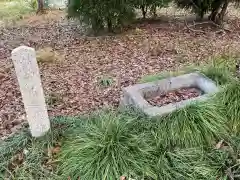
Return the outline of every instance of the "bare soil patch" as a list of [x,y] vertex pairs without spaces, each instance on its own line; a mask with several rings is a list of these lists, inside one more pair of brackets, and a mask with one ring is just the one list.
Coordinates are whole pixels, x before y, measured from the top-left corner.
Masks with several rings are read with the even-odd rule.
[[159,106],[159,107],[173,103],[179,102],[185,100],[200,96],[202,93],[199,89],[191,87],[192,88],[183,88],[172,91],[170,91],[166,93],[160,93],[159,95],[149,98],[145,99],[153,106]]

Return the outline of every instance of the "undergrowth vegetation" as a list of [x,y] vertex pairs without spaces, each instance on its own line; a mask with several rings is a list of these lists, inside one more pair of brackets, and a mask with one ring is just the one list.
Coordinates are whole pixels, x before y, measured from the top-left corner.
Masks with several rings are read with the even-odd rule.
[[158,132],[159,130],[158,136],[162,138],[166,142],[161,142],[169,147],[192,147],[207,146],[205,147],[211,146],[213,142],[222,139],[228,133],[227,127],[223,126],[226,122],[226,118],[221,110],[221,106],[219,106],[215,103],[211,102],[205,102],[203,103],[199,103],[193,104],[185,108],[176,111],[170,114],[165,117],[163,117],[157,128]]
[[119,177],[124,174],[131,174],[136,176],[137,172],[141,173],[144,164],[146,160],[143,155],[148,152],[148,146],[146,143],[144,138],[140,138],[137,134],[132,134],[129,130],[129,124],[135,119],[132,117],[127,117],[120,114],[115,114],[113,111],[108,113],[101,113],[89,119],[81,130],[76,130],[77,132],[68,137],[62,148],[62,152],[59,159],[64,164],[61,164],[60,169],[63,178],[72,177],[74,180],[80,177],[84,179],[109,179]]
[[57,174],[53,171],[55,166],[54,163],[54,157],[58,151],[60,145],[58,140],[62,137],[63,133],[72,127],[78,127],[82,122],[75,121],[70,118],[62,118],[60,117],[55,119],[52,123],[52,131],[45,136],[38,139],[32,138],[26,127],[19,133],[9,138],[2,143],[0,141],[0,159],[1,157],[0,166],[0,179],[14,179],[23,180],[44,179],[49,180],[58,178]]
[[176,71],[172,71],[162,72],[158,74],[150,75],[146,75],[142,77],[139,81],[141,83],[150,82],[160,80],[169,77],[173,77],[184,74],[194,72],[198,72],[203,74],[214,81],[219,85],[221,86],[226,84],[233,80],[233,78],[236,74],[235,73],[236,67],[236,63],[233,57],[229,56],[223,56],[219,57],[215,57],[209,62],[211,63],[204,64],[200,66],[195,66],[193,65],[180,69]]
[[219,105],[220,104],[224,107],[226,114],[228,122],[227,123],[230,129],[231,129],[231,133],[235,135],[239,135],[240,129],[240,106],[239,102],[240,98],[240,90],[239,85],[240,87],[240,83],[239,81],[235,81],[225,87],[224,88],[216,97],[216,101],[219,101]]
[[[148,118],[143,114],[129,110],[115,110],[109,109],[86,116],[76,117],[72,118],[60,117],[53,119],[52,124],[52,131],[42,139],[37,139],[31,138],[27,132],[16,135],[4,142],[0,147],[0,155],[1,159],[0,170],[0,177],[11,179],[78,179],[91,180],[95,179],[116,180],[122,177],[145,180],[170,180],[174,179],[195,180],[217,180],[238,179],[240,174],[240,138],[239,133],[240,123],[239,119],[240,115],[240,107],[239,103],[240,91],[240,82],[232,75],[234,74],[232,64],[226,64],[223,60],[219,63],[215,63],[199,68],[190,68],[190,73],[194,69],[204,73],[218,83],[220,91],[207,102],[199,102],[174,112],[164,117],[156,118]],[[159,79],[164,76],[156,76]]]
[[68,15],[71,17],[77,17],[83,22],[91,26],[92,29],[96,32],[104,29],[104,27],[107,27],[109,32],[113,32],[115,28],[123,27],[130,24],[136,17],[135,9],[141,9],[143,18],[145,18],[149,9],[152,12],[153,16],[156,16],[156,8],[159,7],[159,8],[167,6],[172,0],[154,0],[156,1],[148,0],[133,0],[129,1],[123,0],[119,1],[115,0],[100,0],[94,1],[90,0],[84,0],[80,1],[76,0],[70,0],[68,8]]
[[17,0],[19,1],[13,0],[4,0],[0,1],[0,20],[9,21],[15,20],[22,19],[24,15],[35,11],[37,8],[37,1],[35,0]]
[[83,1],[75,0],[69,0],[68,11],[68,16],[78,18],[83,22],[91,26],[92,29],[96,32],[103,30],[106,26],[108,29],[108,31],[113,32],[117,28],[122,27],[126,27],[126,25],[130,25],[136,16],[136,12],[139,10],[141,11],[143,19],[147,18],[149,10],[153,18],[157,18],[157,10],[164,7],[168,7],[170,3],[175,5],[179,8],[190,10],[197,15],[197,20],[203,20],[205,15],[210,14],[208,19],[218,26],[223,24],[224,18],[227,13],[227,9],[230,3],[235,3],[239,6],[239,0],[231,0],[233,1],[225,0],[133,0],[129,1],[123,0],[118,1],[116,0],[94,0],[96,1],[88,0],[81,0]]

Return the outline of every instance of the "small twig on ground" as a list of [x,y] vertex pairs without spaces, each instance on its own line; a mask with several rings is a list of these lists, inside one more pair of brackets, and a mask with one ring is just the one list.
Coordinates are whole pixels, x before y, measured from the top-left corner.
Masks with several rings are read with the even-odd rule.
[[190,28],[192,27],[196,25],[197,24],[193,23],[195,24],[190,26],[188,25],[186,20],[184,20],[185,26],[186,26],[188,30],[195,32],[205,33],[205,32],[201,30],[197,30]]

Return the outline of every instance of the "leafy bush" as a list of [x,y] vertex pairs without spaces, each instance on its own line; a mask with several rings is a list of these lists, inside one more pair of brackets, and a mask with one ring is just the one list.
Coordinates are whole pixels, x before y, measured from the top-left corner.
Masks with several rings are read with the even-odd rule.
[[175,0],[176,4],[181,8],[190,9],[197,15],[198,15],[198,17],[202,19],[205,14],[211,9],[211,4],[213,0]]
[[[225,16],[228,6],[230,2],[229,0],[175,0],[175,3],[181,8],[190,9],[201,19],[203,19],[204,15],[208,13],[209,12],[211,12],[209,19],[213,21],[218,24],[222,24],[224,16]],[[233,0],[235,1],[230,1],[233,2],[239,3],[239,0]]]
[[70,17],[76,17],[80,18],[83,22],[89,25],[91,25],[92,29],[96,32],[103,29],[106,25],[107,26],[109,31],[113,31],[113,27],[114,28],[124,25],[130,21],[135,17],[134,9],[132,6],[130,1],[124,0],[119,1],[117,0],[80,0],[82,1],[76,0],[70,0],[68,8],[68,13]]
[[172,0],[134,0],[133,3],[135,7],[141,9],[143,18],[146,18],[147,11],[150,9],[152,14],[155,16],[156,16],[156,9],[157,7],[161,8],[163,7],[167,7],[168,5]]
[[156,16],[156,7],[165,7],[173,0],[129,0],[131,1],[123,0],[85,0],[69,0],[68,13],[69,17],[75,17],[80,18],[81,21],[91,26],[95,32],[99,31],[107,27],[109,32],[113,32],[114,28],[121,27],[130,23],[135,17],[135,8],[141,9],[143,17],[145,18],[147,13],[148,9],[150,9],[153,15]]

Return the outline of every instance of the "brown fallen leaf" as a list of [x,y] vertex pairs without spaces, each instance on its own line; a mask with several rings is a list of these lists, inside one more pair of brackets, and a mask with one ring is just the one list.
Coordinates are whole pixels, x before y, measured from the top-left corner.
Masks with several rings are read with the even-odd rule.
[[222,147],[224,140],[219,141],[216,145],[215,148],[216,149],[220,149]]
[[180,101],[196,97],[200,95],[201,95],[201,91],[195,88],[182,88],[174,91],[167,92],[166,94],[160,94],[156,96],[145,99],[152,105],[155,106],[161,106],[166,105],[172,103],[180,102]]

